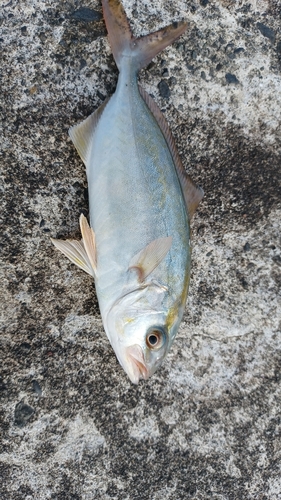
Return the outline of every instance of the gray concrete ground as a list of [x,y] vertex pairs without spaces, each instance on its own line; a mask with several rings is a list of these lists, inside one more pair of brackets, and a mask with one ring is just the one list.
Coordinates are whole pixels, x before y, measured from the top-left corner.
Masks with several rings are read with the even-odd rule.
[[68,128],[91,113],[116,88],[117,72],[106,37],[100,2],[94,0],[83,3],[73,0],[2,0],[1,17],[2,72],[1,112],[3,131],[1,142],[1,206],[3,263],[1,267],[1,384],[0,498],[4,500],[90,500],[94,499],[149,500],[231,500],[277,500],[281,498],[281,438],[280,233],[281,65],[280,4],[278,0],[123,1],[135,33],[141,35],[185,16],[191,23],[185,35],[159,56],[139,75],[143,86],[153,96],[167,117],[187,169],[206,192],[193,223],[193,261],[191,285],[185,316],[174,346],[162,368],[150,380],[133,387],[119,365],[104,334],[92,279],[72,265],[52,247],[49,237],[79,237],[78,220],[80,213],[88,211],[85,169],[67,135]]

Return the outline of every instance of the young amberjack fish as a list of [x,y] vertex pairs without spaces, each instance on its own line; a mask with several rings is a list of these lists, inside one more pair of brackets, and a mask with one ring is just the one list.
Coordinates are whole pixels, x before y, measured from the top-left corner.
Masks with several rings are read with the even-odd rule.
[[177,39],[186,29],[186,22],[177,22],[154,33],[138,38],[133,36],[124,10],[119,0],[103,0],[103,10],[110,44],[120,73],[115,93],[84,121],[70,129],[69,134],[86,167],[88,183],[90,212],[90,227],[84,215],[80,217],[82,240],[52,240],[55,246],[73,262],[94,277],[97,295],[105,331],[120,363],[133,383],[151,376],[163,361],[173,342],[183,315],[188,290],[190,271],[190,220],[203,195],[186,173],[177,152],[176,147],[167,123],[161,112],[150,96],[138,85],[137,76],[139,70],[147,65],[156,54]]

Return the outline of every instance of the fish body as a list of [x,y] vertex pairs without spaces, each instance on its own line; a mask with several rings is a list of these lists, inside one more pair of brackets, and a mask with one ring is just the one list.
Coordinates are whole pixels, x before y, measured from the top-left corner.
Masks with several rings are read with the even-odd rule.
[[[89,192],[90,228],[84,218],[80,220],[83,239],[80,243],[53,241],[71,260],[94,276],[98,300],[105,330],[119,361],[134,384],[141,378],[148,378],[162,362],[171,346],[181,321],[187,296],[190,271],[190,218],[202,197],[202,190],[196,187],[185,173],[178,157],[172,137],[164,117],[148,95],[138,85],[137,78],[138,70],[149,62],[153,56],[181,34],[186,27],[184,23],[173,25],[159,32],[136,40],[131,33],[125,13],[119,0],[103,0],[104,14],[114,55],[120,72],[116,92],[92,115],[82,123],[71,128],[70,135],[86,166]],[[73,251],[81,252],[73,258]]]
[[[115,351],[119,355],[116,334],[112,336],[108,325],[111,308],[122,297],[145,285],[160,284],[156,294],[161,296],[160,310],[153,312],[155,327],[159,322],[166,329],[165,317],[169,319],[176,303],[182,310],[185,303],[190,264],[189,224],[184,199],[171,154],[161,131],[150,111],[140,95],[135,75],[126,74],[120,78],[116,91],[107,104],[98,123],[93,140],[87,172],[89,190],[90,222],[96,236],[96,247],[98,258],[98,270],[96,280],[96,289],[104,325]],[[129,269],[132,257],[154,240],[165,237],[173,237],[169,253],[143,282],[139,283],[137,270]],[[170,344],[179,319],[177,315],[174,319],[168,340]],[[135,313],[146,315],[147,309]],[[132,310],[130,317],[136,316]],[[153,310],[153,302],[149,305]],[[122,357],[118,356],[121,363]]]

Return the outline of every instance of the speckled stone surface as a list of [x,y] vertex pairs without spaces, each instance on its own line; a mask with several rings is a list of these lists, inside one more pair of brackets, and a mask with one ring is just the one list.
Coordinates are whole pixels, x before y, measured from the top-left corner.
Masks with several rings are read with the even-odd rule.
[[281,65],[280,4],[278,0],[123,1],[134,31],[138,36],[184,17],[191,23],[187,32],[140,73],[141,83],[157,101],[171,126],[187,170],[205,190],[205,197],[193,221],[193,263],[190,291],[185,315],[175,344],[162,368],[150,380],[133,387],[120,367],[104,334],[92,279],[71,264],[51,246],[49,237],[79,237],[78,219],[82,210],[87,215],[88,208],[85,170],[67,134],[68,128],[91,113],[116,88],[117,72],[106,37],[99,1],[84,3],[73,0],[4,0],[1,4],[1,119],[3,130],[1,142],[1,215],[2,254],[1,275],[0,424],[0,500],[182,500],[279,500],[281,496],[281,342],[280,255]]

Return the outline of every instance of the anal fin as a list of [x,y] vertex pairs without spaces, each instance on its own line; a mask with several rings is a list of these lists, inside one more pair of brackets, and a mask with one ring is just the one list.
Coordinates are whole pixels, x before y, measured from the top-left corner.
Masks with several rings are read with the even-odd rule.
[[95,110],[90,116],[80,123],[73,126],[69,129],[69,135],[72,141],[85,165],[87,165],[87,162],[89,155],[90,148],[95,129],[100,118],[105,108],[109,98],[107,98],[100,107]]

